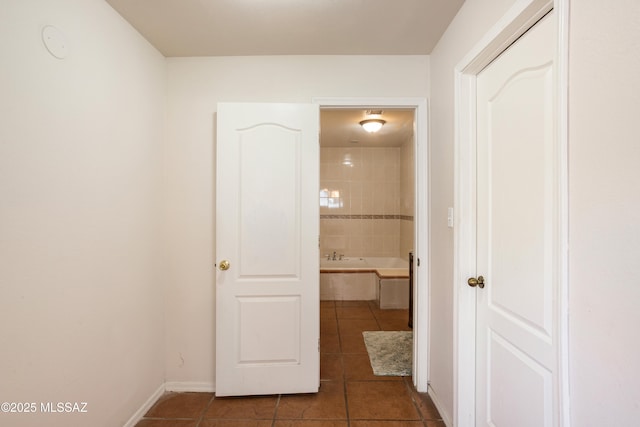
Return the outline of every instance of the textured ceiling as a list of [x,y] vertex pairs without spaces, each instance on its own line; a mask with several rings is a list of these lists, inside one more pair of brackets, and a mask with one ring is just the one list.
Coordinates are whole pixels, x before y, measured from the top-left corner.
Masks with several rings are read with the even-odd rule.
[[270,55],[374,55],[429,54],[465,0],[105,0],[162,53],[167,57],[208,56]]

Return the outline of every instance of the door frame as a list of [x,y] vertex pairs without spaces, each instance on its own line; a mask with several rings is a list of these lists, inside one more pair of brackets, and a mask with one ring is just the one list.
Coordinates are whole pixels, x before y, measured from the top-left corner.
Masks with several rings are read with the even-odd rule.
[[320,109],[333,108],[363,108],[372,109],[411,108],[415,110],[414,129],[414,140],[415,156],[414,160],[415,174],[415,203],[416,215],[414,215],[414,257],[416,264],[414,271],[418,272],[417,278],[414,282],[413,362],[412,379],[414,385],[419,392],[427,392],[429,376],[429,297],[430,293],[429,244],[429,213],[428,150],[428,106],[426,98],[330,98],[320,97],[314,98],[312,102],[320,105]]
[[559,219],[558,278],[558,313],[556,329],[558,334],[559,350],[557,365],[559,382],[558,387],[558,400],[559,426],[570,426],[568,374],[568,151],[568,44],[569,0],[517,0],[507,12],[468,53],[455,67],[454,146],[454,269],[453,273],[454,287],[454,402],[453,425],[459,427],[471,427],[476,425],[475,415],[476,395],[475,387],[476,369],[475,351],[476,311],[476,291],[467,285],[467,278],[476,275],[476,91],[476,78],[478,73],[549,11],[555,9],[557,31],[555,88],[556,92],[557,122],[556,135],[559,149],[555,156],[559,186],[556,190],[560,209]]

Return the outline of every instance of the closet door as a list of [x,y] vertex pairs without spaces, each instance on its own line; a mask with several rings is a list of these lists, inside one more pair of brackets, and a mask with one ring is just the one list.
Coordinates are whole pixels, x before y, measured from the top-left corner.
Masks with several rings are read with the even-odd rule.
[[527,32],[477,76],[477,277],[469,279],[469,285],[475,286],[477,293],[476,364],[476,426],[519,427],[550,427],[558,424],[558,359],[557,308],[559,228],[558,179],[556,173],[557,146],[555,137],[554,36],[554,16],[552,11]]

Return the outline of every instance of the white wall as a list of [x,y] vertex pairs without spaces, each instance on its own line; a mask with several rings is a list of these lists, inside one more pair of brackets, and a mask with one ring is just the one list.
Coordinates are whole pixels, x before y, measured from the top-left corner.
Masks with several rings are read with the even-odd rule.
[[614,5],[595,0],[571,1],[570,44],[570,336],[571,409],[573,426],[593,426],[597,425],[626,426],[637,425],[640,418],[640,286],[638,282],[638,269],[640,263],[640,132],[640,3],[636,0],[617,0]]
[[168,234],[167,353],[167,379],[170,388],[209,389],[214,386],[215,346],[215,301],[214,264],[215,260],[214,203],[215,198],[214,117],[217,102],[311,102],[313,97],[428,97],[428,56],[277,56],[266,57],[173,58],[168,60],[168,121],[167,230]]
[[431,267],[430,348],[430,385],[434,399],[438,401],[443,417],[452,420],[453,410],[453,229],[447,227],[447,207],[453,207],[454,193],[453,187],[454,109],[454,68],[458,63],[499,18],[503,15],[515,0],[467,0],[430,56],[431,95],[430,114],[431,137],[430,142],[430,194]]
[[[41,402],[87,402],[87,414],[0,414],[0,424],[15,426],[122,426],[164,381],[163,278],[161,272],[162,153],[166,80],[164,59],[102,0],[2,0],[0,18],[0,270],[0,402],[35,402],[39,413]],[[49,24],[56,26],[66,34],[70,54],[62,61],[47,53],[39,36],[42,27]]]

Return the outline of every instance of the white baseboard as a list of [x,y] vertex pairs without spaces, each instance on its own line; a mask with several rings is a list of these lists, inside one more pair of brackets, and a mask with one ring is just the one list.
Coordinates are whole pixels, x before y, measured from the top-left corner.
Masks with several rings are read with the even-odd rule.
[[215,392],[215,386],[213,383],[201,382],[167,382],[160,385],[157,389],[123,426],[124,427],[134,427],[144,416],[147,412],[165,392]]
[[133,415],[122,427],[134,427],[144,416],[147,412],[165,392],[165,382],[158,387],[158,388],[147,400]]
[[444,409],[437,396],[437,395],[430,385],[428,385],[428,394],[442,418],[443,421],[447,427],[452,427],[453,425],[450,416]]
[[206,382],[165,382],[165,390],[172,392],[215,392],[215,387],[214,383]]

